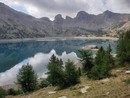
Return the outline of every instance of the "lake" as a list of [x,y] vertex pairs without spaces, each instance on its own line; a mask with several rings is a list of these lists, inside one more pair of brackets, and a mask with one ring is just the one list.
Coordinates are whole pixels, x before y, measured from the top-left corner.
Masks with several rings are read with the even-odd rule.
[[28,63],[32,65],[34,69],[38,74],[39,77],[45,77],[47,76],[43,73],[47,72],[47,65],[52,54],[55,54],[58,58],[62,58],[64,62],[70,59],[75,62],[77,61],[78,57],[78,50],[82,47],[86,45],[97,45],[98,47],[102,46],[105,48],[107,47],[110,42],[111,45],[114,53],[116,46],[116,42],[115,42],[111,40],[90,39],[83,39],[85,40],[77,39],[70,39],[68,40],[63,40],[47,41],[29,42],[13,43],[7,44],[9,43],[0,44],[0,85],[12,83],[16,80],[15,79],[16,75],[23,64],[27,64]]

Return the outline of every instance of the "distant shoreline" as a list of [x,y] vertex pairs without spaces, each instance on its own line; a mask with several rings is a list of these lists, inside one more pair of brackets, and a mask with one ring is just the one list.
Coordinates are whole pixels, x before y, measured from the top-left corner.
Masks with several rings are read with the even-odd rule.
[[31,42],[44,41],[56,41],[60,40],[58,41],[63,40],[73,40],[78,39],[83,40],[88,39],[92,40],[97,39],[106,40],[110,40],[117,41],[118,39],[119,38],[111,37],[46,37],[44,38],[29,38],[15,39],[0,39],[0,44],[13,43],[27,42]]

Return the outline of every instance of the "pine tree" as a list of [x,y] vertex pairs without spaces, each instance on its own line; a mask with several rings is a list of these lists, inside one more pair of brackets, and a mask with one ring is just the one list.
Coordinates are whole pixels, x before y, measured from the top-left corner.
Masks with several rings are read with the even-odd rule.
[[93,61],[92,52],[87,50],[79,50],[80,56],[80,60],[83,66],[83,72],[85,73],[89,73],[89,72],[93,66]]
[[81,76],[82,74],[80,66],[78,69],[78,75]]
[[75,67],[73,62],[70,61],[70,60],[65,63],[65,68],[61,65],[63,65],[63,61],[58,59],[59,58],[55,58],[57,57],[53,55],[52,56],[48,65],[48,70],[49,70],[48,74],[48,78],[47,79],[53,86],[57,86],[61,88],[65,88],[75,84],[79,82],[79,77],[78,72]]
[[53,54],[48,65],[48,67],[49,73],[48,71],[48,76],[47,80],[54,86],[60,86],[61,88],[65,85],[63,81],[67,81],[65,79],[65,77],[66,79],[65,74],[63,70],[63,67],[61,63],[61,59],[60,61],[58,58],[57,59],[55,55],[54,55]]
[[89,78],[94,79],[101,79],[111,76],[111,75],[110,71],[114,63],[113,60],[113,56],[112,58],[111,52],[112,50],[110,45],[109,45],[106,51],[102,48],[104,47],[101,47],[98,51],[96,55],[95,62],[95,64],[92,68],[89,74],[88,75]]
[[126,32],[121,34],[119,40],[117,47],[117,63],[118,61],[120,65],[124,65],[126,63],[130,63],[130,30]]
[[78,72],[75,67],[74,63],[72,61],[68,60],[65,65],[65,72],[67,76],[67,82],[69,87],[70,84],[70,86],[75,84],[79,82],[79,76]]
[[97,65],[101,65],[104,59],[103,59],[105,55],[105,51],[103,47],[99,47],[101,48],[97,51],[95,59],[95,64]]
[[17,79],[18,83],[22,86],[22,90],[25,92],[28,92],[33,91],[37,89],[37,75],[33,69],[31,65],[27,64],[28,65],[23,65],[21,69],[20,68],[19,72],[17,76]]

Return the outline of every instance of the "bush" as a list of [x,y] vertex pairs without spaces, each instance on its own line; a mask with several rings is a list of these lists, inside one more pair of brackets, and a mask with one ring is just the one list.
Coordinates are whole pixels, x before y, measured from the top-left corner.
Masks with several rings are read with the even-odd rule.
[[0,87],[0,98],[5,98],[5,97],[7,94],[6,90],[4,90],[4,89]]
[[130,78],[129,78],[124,81],[125,83],[130,85]]
[[94,80],[98,80],[109,77],[111,76],[111,72],[107,69],[105,65],[99,66],[95,65],[91,70],[89,74],[88,75],[89,78]]
[[49,81],[45,80],[42,80],[40,84],[40,88],[48,87],[50,85]]
[[8,95],[15,95],[13,96],[18,95],[23,93],[22,90],[17,89],[19,90],[13,90],[15,89],[11,88],[7,91],[8,93]]

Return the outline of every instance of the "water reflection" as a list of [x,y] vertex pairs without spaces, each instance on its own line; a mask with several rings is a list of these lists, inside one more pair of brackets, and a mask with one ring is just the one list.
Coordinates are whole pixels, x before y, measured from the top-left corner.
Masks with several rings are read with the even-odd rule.
[[16,65],[10,69],[2,73],[0,73],[0,85],[4,85],[12,83],[14,83],[15,80],[16,82],[16,74],[17,74],[19,69],[21,68],[23,64],[27,64],[27,63],[31,64],[36,72],[37,72],[38,76],[39,77],[43,77],[47,76],[43,73],[47,72],[47,65],[51,56],[54,54],[59,58],[60,58],[64,61],[62,62],[66,62],[69,58],[70,59],[74,62],[77,61],[78,57],[77,57],[76,53],[72,52],[68,54],[65,52],[61,53],[63,54],[61,55],[56,54],[55,50],[53,50],[49,53],[38,53],[34,55],[34,56],[27,59]]
[[[77,53],[78,56],[78,54],[77,50],[81,47],[85,45],[93,44],[99,46],[99,47],[102,46],[106,47],[108,45],[109,41],[95,40],[65,40],[63,41],[51,41],[35,42],[18,43],[10,44],[1,44],[0,47],[0,72],[3,72],[10,69],[11,68],[15,65],[24,60],[30,57],[32,57],[37,53],[41,52],[42,53],[49,53],[53,48],[59,56],[60,55],[65,51],[68,53],[73,52]],[[113,47],[117,46],[116,45],[112,43]]]

